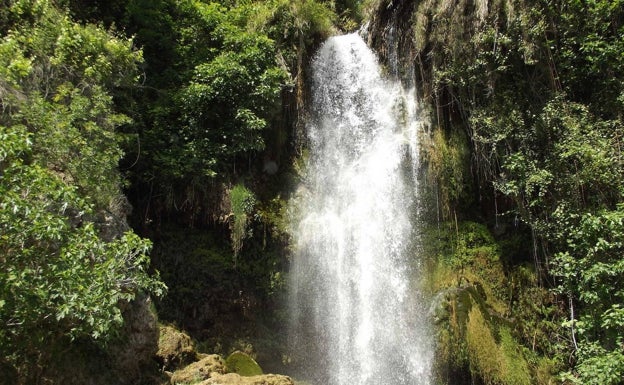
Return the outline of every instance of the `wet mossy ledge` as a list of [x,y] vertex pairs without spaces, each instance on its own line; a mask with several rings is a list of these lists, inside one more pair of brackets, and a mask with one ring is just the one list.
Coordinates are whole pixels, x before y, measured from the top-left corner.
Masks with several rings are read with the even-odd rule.
[[432,296],[431,315],[434,323],[435,355],[433,374],[436,384],[528,385],[532,384],[545,385],[553,383],[557,367],[553,361],[541,354],[539,343],[534,341],[541,329],[538,324],[539,313],[529,318],[521,308],[531,301],[536,306],[548,296],[545,289],[540,289],[529,277],[535,276],[527,266],[506,266],[502,246],[495,239],[486,226],[472,222],[459,223],[447,223],[429,228],[425,231],[425,254],[428,265],[427,286]]

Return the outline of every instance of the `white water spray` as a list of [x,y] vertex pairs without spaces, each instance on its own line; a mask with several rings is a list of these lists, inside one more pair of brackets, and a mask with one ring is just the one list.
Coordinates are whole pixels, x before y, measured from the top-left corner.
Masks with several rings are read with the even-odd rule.
[[430,383],[431,351],[426,308],[414,283],[418,280],[419,266],[417,251],[418,230],[412,223],[416,217],[419,121],[415,111],[414,92],[406,92],[398,82],[382,78],[377,58],[357,34],[330,38],[324,43],[312,64],[313,75],[311,117],[306,126],[310,150],[306,179],[298,210],[302,214],[295,231],[296,251],[291,272],[292,288],[292,321],[290,333],[294,357],[299,367],[298,375],[316,385],[426,385]]

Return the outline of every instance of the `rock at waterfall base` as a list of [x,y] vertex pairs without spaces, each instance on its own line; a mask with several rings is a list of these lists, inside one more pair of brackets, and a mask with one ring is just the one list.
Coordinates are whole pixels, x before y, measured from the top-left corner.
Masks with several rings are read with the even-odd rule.
[[294,381],[290,377],[282,375],[270,374],[260,375],[248,377],[241,376],[235,373],[222,374],[216,374],[209,379],[197,385],[294,385]]
[[[226,367],[226,363],[218,354],[207,355],[199,354],[200,360],[175,371],[170,378],[170,385],[187,385],[191,384],[196,385],[295,385],[294,381],[288,376],[273,374],[263,374],[246,376],[236,373],[229,373]],[[261,370],[258,364],[250,357],[245,355],[246,358],[253,361],[257,367],[256,371]],[[242,353],[236,351],[234,357],[240,359]]]
[[251,376],[242,376],[236,373],[225,373],[226,369],[225,364],[219,355],[207,355],[199,361],[191,364],[173,373],[170,380],[171,385],[184,385],[188,384],[205,385],[294,385],[294,381],[289,377],[283,375],[267,374]]
[[225,364],[219,355],[214,354],[205,356],[198,361],[174,372],[171,377],[170,381],[171,385],[196,383],[210,378],[215,375],[225,374],[226,370]]
[[190,336],[185,333],[178,330],[171,326],[165,325],[161,325],[159,330],[160,334],[158,342],[158,350],[156,354],[156,358],[160,363],[162,368],[166,370],[174,370],[196,360],[197,356]]
[[255,376],[264,374],[259,364],[250,356],[240,351],[235,351],[227,357],[225,363],[228,373],[235,373],[241,376]]

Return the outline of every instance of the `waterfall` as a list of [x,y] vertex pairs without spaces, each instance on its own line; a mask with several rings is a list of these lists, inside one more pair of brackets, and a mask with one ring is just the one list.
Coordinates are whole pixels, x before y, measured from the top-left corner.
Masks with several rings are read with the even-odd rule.
[[397,80],[384,78],[376,56],[356,33],[331,38],[322,45],[312,63],[312,102],[306,127],[309,150],[306,173],[297,204],[298,219],[294,229],[295,249],[290,276],[291,286],[291,323],[289,333],[298,376],[315,385],[369,385],[430,384],[429,371],[432,358],[426,308],[418,287],[420,264],[418,253],[418,228],[414,224],[417,217],[418,120],[413,91],[404,90]]

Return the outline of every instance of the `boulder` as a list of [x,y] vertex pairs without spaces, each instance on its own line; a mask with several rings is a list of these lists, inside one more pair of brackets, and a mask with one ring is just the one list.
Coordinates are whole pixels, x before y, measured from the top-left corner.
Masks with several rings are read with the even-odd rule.
[[226,374],[215,374],[208,379],[197,385],[296,385],[290,377],[282,375],[270,374],[251,376],[249,377],[241,376],[235,373],[230,373]]
[[200,381],[210,378],[214,375],[220,375],[226,372],[225,364],[219,355],[214,354],[205,356],[198,361],[174,372],[169,380],[172,385],[190,384],[194,384]]
[[259,365],[252,357],[247,354],[240,351],[235,351],[227,357],[225,362],[228,373],[235,373],[241,376],[253,376],[262,375],[263,371]]
[[173,370],[190,363],[194,361],[198,358],[191,339],[186,333],[180,331],[169,325],[161,325],[159,329],[158,349],[156,355],[156,359],[161,365],[162,369],[167,370]]

